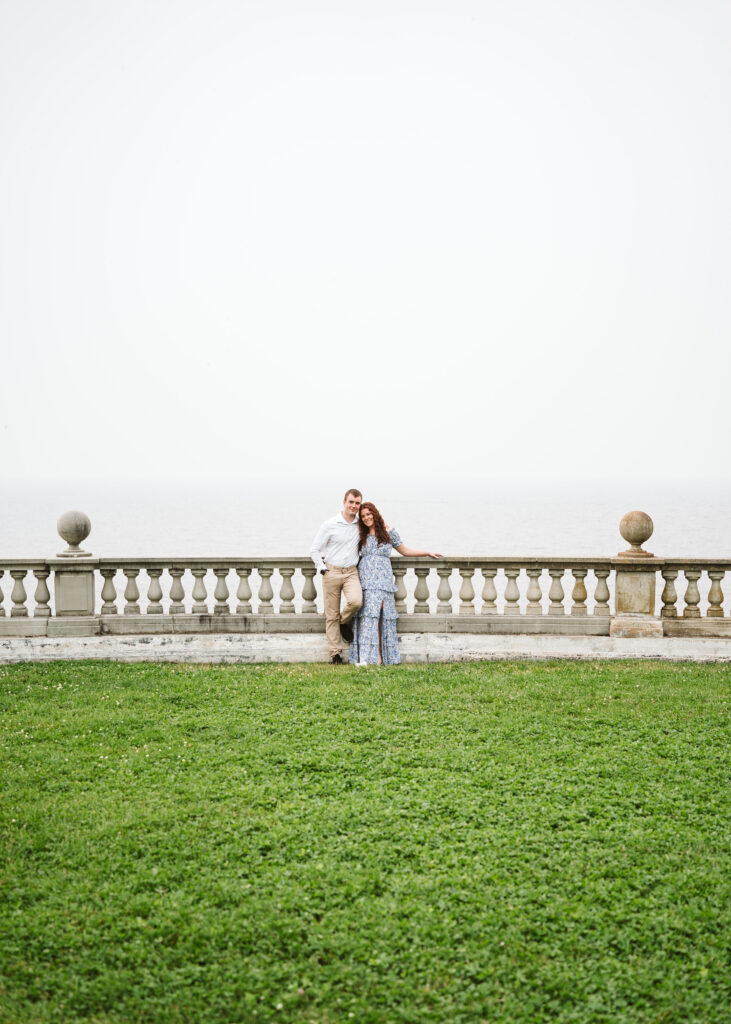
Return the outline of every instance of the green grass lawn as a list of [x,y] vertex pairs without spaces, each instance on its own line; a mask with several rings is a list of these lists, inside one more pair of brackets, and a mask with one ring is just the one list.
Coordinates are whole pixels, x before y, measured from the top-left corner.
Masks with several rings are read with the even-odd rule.
[[0,1019],[4,1022],[324,1022],[714,1022],[731,1022],[730,667],[645,663],[496,663],[363,669],[309,666],[160,666],[86,662],[0,667],[2,771],[0,957]]

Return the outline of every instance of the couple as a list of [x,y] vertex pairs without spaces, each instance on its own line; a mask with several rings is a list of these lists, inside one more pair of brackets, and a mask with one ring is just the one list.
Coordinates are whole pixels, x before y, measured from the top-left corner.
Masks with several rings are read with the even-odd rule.
[[[402,555],[441,558],[441,554],[408,548],[403,542],[395,529],[389,529],[375,506],[370,502],[363,502],[361,491],[351,488],[345,494],[341,513],[324,522],[312,544],[310,555],[323,579],[323,587],[326,630],[331,663],[342,664],[343,640],[350,644],[350,663],[355,665],[400,663],[396,629],[395,586],[390,560],[392,547]],[[345,595],[346,603],[341,614],[341,595]]]

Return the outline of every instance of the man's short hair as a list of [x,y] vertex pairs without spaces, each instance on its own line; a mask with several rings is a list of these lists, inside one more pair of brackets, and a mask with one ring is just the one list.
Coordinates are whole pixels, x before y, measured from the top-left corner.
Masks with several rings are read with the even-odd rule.
[[358,497],[362,498],[362,493],[357,488],[351,488],[346,491],[343,500],[344,503],[348,498],[348,496],[352,494],[354,497]]

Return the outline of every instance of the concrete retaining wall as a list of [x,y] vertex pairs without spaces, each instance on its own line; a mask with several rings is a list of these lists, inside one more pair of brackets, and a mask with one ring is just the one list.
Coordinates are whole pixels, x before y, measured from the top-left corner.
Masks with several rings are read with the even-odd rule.
[[[262,662],[328,662],[328,652],[324,636],[313,634],[238,634],[52,637],[24,637],[0,638],[0,664],[36,661],[99,659],[132,662],[247,663]],[[707,638],[633,638],[582,636],[477,635],[473,634],[418,633],[402,635],[399,640],[403,663],[424,663],[521,659],[580,659],[584,660],[639,659],[678,661],[731,661],[731,639]]]

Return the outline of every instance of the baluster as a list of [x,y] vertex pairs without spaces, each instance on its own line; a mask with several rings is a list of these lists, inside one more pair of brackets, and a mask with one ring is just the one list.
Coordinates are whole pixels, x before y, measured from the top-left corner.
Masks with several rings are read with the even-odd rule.
[[661,612],[661,617],[677,617],[677,594],[674,581],[678,578],[678,570],[665,568],[662,571],[662,576],[665,582],[664,588],[661,597],[663,604]]
[[140,595],[136,580],[141,569],[133,567],[134,568],[124,568],[123,572],[127,580],[124,595],[126,602],[124,609],[124,615],[139,614],[140,608],[138,601]]
[[429,614],[429,590],[427,581],[430,571],[430,566],[418,567],[415,570],[417,581],[414,594],[415,600],[414,613],[425,614]]
[[236,614],[250,615],[252,612],[251,600],[252,594],[249,581],[251,570],[250,568],[241,567],[236,569],[239,580],[237,592],[237,599]]
[[717,569],[708,570],[708,574],[711,581],[711,585],[708,597],[709,603],[709,607],[707,611],[707,617],[724,617],[723,606],[722,608],[724,598],[721,583],[725,575],[725,571]]
[[282,580],[280,591],[280,603],[279,614],[293,614],[295,609],[293,601],[295,594],[292,578],[294,573],[294,568],[279,568],[279,572]]
[[51,571],[47,569],[37,569],[33,571],[37,582],[35,594],[35,599],[36,607],[34,613],[35,617],[50,617],[50,608],[49,604],[50,598],[50,593],[46,581]]
[[448,567],[438,567],[437,572],[440,579],[437,594],[438,601],[437,612],[442,615],[448,615],[452,614],[452,596],[451,577],[452,569]]
[[317,594],[314,581],[316,570],[314,566],[303,568],[301,571],[304,578],[304,582],[302,594],[303,603],[302,610],[303,614],[317,614],[316,600]]
[[564,568],[549,568],[549,574],[552,580],[549,592],[549,598],[550,602],[549,609],[549,614],[554,615],[564,615],[565,611],[563,603],[564,595],[562,580],[564,572]]
[[701,571],[685,569],[684,573],[687,583],[686,591],[684,596],[685,604],[685,608],[683,614],[683,618],[695,618],[700,617],[700,611],[698,607],[700,600],[700,594],[698,586],[698,581],[701,575]]
[[214,593],[215,602],[214,607],[214,614],[230,614],[229,601],[229,590],[227,578],[229,571],[229,567],[223,568],[215,568],[214,573],[216,577],[216,583]]
[[539,580],[542,572],[542,568],[531,567],[526,570],[529,579],[529,583],[527,593],[527,606],[526,610],[528,614],[542,615],[542,606],[541,601],[542,595]]
[[474,574],[474,569],[470,568],[460,568],[459,573],[462,579],[459,595],[460,600],[459,613],[468,615],[475,614],[475,608],[474,603],[475,593],[472,581]]
[[170,614],[185,614],[184,600],[185,594],[182,579],[185,569],[171,567],[169,571],[172,581],[170,592]]
[[597,580],[594,597],[595,603],[593,614],[602,616],[610,614],[609,604],[610,596],[607,580],[610,572],[610,569],[600,569],[596,568],[594,573]]
[[116,568],[102,568],[100,571],[104,581],[101,595],[103,603],[101,610],[101,615],[117,615],[116,599],[117,595],[114,580],[117,570]]
[[271,584],[271,579],[274,570],[271,568],[259,568],[258,571],[261,579],[258,597],[259,602],[258,609],[258,614],[269,614],[273,613],[273,605],[272,600],[273,596],[273,590]]
[[6,611],[3,605],[4,595],[2,585],[2,578],[4,575],[5,570],[0,568],[0,617],[6,617]]
[[520,615],[519,601],[520,595],[517,580],[521,569],[508,568],[503,570],[507,580],[505,592],[505,605],[504,614],[513,615]]
[[207,568],[197,568],[191,570],[194,578],[194,584],[192,594],[193,599],[192,614],[207,615],[209,612],[207,601],[207,590],[205,582],[205,577],[207,572]]
[[495,578],[497,574],[497,569],[493,568],[483,568],[481,571],[483,576],[484,582],[482,593],[482,605],[481,614],[497,614],[497,592],[495,584]]
[[160,568],[148,568],[147,571],[150,581],[147,594],[147,614],[162,614],[163,610],[161,602],[163,594],[160,582],[160,578],[163,570]]
[[11,617],[28,617],[28,610],[25,606],[27,595],[24,584],[24,580],[28,570],[20,569],[18,570],[10,570],[10,575],[15,582],[12,589],[11,598],[14,605],[11,609]]
[[399,615],[406,613],[406,603],[407,593],[404,578],[408,569],[402,566],[393,566],[393,571],[396,585],[395,600],[396,609]]
[[585,578],[587,574],[587,569],[581,568],[573,568],[572,573],[575,582],[572,592],[572,605],[570,614],[574,616],[583,616],[587,615],[587,608],[586,604],[587,596],[587,592],[585,584]]

